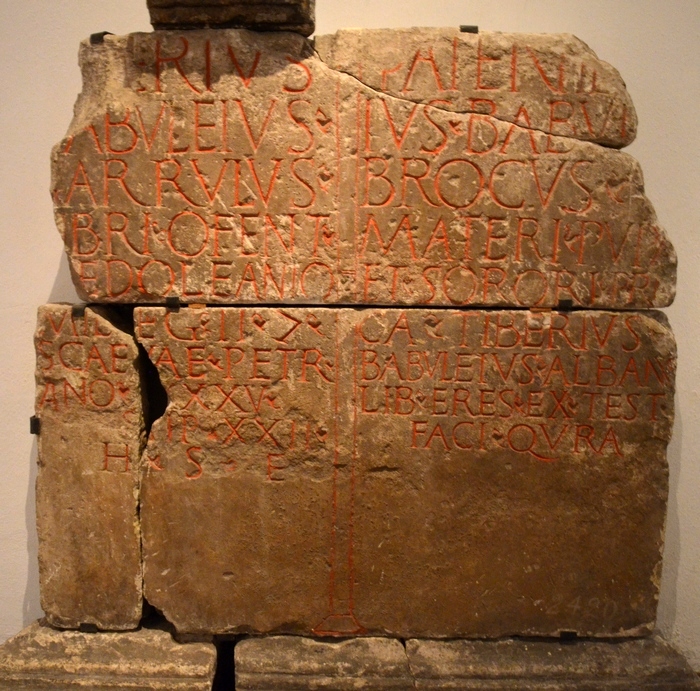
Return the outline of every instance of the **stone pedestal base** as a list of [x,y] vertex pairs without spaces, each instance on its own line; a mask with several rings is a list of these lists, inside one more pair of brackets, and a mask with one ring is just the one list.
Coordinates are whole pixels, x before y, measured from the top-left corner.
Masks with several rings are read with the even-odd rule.
[[0,691],[61,691],[69,689],[96,691],[211,691],[216,663],[216,650],[212,644],[177,644],[169,633],[161,630],[147,629],[124,633],[84,633],[72,631],[60,631],[35,623],[0,647]]
[[614,642],[576,642],[568,645],[555,642],[498,641],[490,642],[408,640],[404,648],[398,641],[381,638],[326,642],[290,637],[272,637],[242,641],[235,647],[236,691],[304,691],[311,689],[341,691],[356,689],[445,689],[465,691],[642,691],[688,691],[700,689],[700,682],[681,655],[659,638]]

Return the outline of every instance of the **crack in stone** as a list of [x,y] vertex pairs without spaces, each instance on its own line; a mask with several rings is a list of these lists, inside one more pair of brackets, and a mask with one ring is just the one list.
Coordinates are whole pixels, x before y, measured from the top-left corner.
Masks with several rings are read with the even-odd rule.
[[356,82],[378,96],[394,100],[407,105],[412,104],[434,109],[449,116],[456,116],[480,115],[497,121],[509,126],[513,126],[524,132],[534,132],[555,138],[561,141],[582,144],[588,144],[599,147],[607,151],[621,151],[622,147],[617,147],[597,142],[593,140],[558,135],[536,127],[527,127],[494,114],[479,113],[475,111],[463,110],[452,110],[429,103],[398,96],[383,91],[363,81],[356,76],[342,69],[332,66],[325,61],[313,45],[313,54],[327,69],[336,74],[341,75]]

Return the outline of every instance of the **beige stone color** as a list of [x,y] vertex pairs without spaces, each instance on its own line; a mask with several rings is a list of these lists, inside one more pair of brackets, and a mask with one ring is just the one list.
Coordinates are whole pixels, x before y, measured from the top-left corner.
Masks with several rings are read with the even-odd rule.
[[170,403],[153,428],[143,460],[142,507],[145,595],[179,630],[190,633],[271,632],[324,635],[368,633],[404,637],[554,635],[571,630],[582,636],[624,636],[650,632],[655,621],[668,484],[665,452],[672,426],[675,346],[671,332],[659,313],[484,311],[259,307],[166,309],[156,307],[136,309],[136,335],[157,367]]
[[[466,36],[447,29],[388,32],[344,32],[313,44],[298,35],[224,30],[135,34],[81,47],[84,86],[68,136],[53,152],[53,190],[57,222],[65,243],[77,289],[83,298],[103,302],[164,303],[169,297],[187,303],[388,304],[456,306],[642,308],[667,306],[674,299],[676,255],[644,192],[641,168],[631,156],[599,143],[622,145],[633,135],[635,119],[630,99],[618,74],[573,37],[496,34]],[[517,92],[510,89],[507,70],[516,69]]]
[[144,423],[138,349],[128,326],[119,326],[104,308],[93,307],[75,315],[70,305],[47,305],[39,308],[35,343],[37,355],[36,384],[36,414],[42,423],[38,439],[37,518],[41,596],[41,606],[50,625],[72,629],[87,623],[108,630],[135,629],[139,624],[142,612],[142,583],[139,516],[139,465],[144,442]]

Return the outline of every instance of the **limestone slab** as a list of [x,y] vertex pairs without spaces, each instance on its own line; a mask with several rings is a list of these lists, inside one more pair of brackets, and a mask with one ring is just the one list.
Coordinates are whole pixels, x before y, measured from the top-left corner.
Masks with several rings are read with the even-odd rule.
[[305,691],[309,689],[340,691],[360,689],[391,689],[406,691],[414,688],[404,647],[398,640],[382,638],[363,638],[351,639],[340,642],[324,642],[301,637],[274,636],[265,638],[252,638],[239,642],[235,648],[236,687],[239,691],[260,691],[274,689],[281,691]]
[[247,0],[148,0],[151,22],[156,29],[181,29],[204,28],[242,28],[263,31],[292,31],[308,36],[314,32],[314,20],[315,0],[259,0],[251,2]]
[[65,689],[88,689],[92,691],[211,691],[216,660],[214,645],[197,643],[181,644],[175,642],[169,633],[155,629],[142,629],[134,632],[89,634],[70,631],[60,631],[35,623],[0,647],[0,689],[10,691],[61,691]]
[[169,400],[165,415],[154,424],[145,454],[141,506],[146,596],[180,631],[197,634],[246,632],[330,635],[369,634],[422,637],[552,635],[571,630],[582,636],[634,636],[654,628],[667,496],[666,447],[672,426],[676,344],[663,317],[655,313],[484,311],[263,307],[166,309],[142,307],[135,311],[137,337],[158,369]]
[[562,644],[555,642],[515,641],[482,642],[476,641],[445,641],[407,640],[406,649],[416,689],[458,689],[462,691],[602,691],[608,689],[619,691],[690,691],[700,688],[700,681],[682,656],[659,637],[611,644],[591,641]]
[[74,629],[88,623],[107,630],[136,629],[142,614],[142,580],[138,507],[140,455],[145,442],[138,349],[128,324],[120,326],[105,308],[94,307],[75,314],[70,305],[47,305],[39,308],[35,343],[37,355],[36,384],[36,414],[42,423],[38,440],[37,517],[41,596],[41,605],[50,624]]
[[409,29],[343,29],[332,35],[315,37],[315,46],[322,59],[331,67],[351,75],[373,89],[395,97],[455,112],[484,114],[550,134],[584,140],[619,148],[630,144],[636,136],[637,118],[633,102],[618,71],[598,57],[584,42],[572,35],[487,32],[463,33],[457,27]]
[[[515,45],[530,76],[519,81],[517,94],[501,93],[500,109],[464,113],[471,91],[454,91],[454,103],[435,97],[418,85],[436,78],[430,56],[443,60],[443,48],[415,58],[415,92],[397,93],[392,71],[378,89],[374,75],[368,86],[346,72],[349,56],[385,37],[402,56],[434,41],[444,48],[453,34],[419,30],[337,39],[327,51],[330,67],[300,35],[221,30],[107,36],[100,45],[84,44],[80,52],[85,84],[68,136],[53,152],[53,187],[56,215],[79,294],[90,301],[163,304],[169,297],[185,303],[386,304],[462,306],[644,308],[669,305],[675,293],[676,255],[645,194],[640,166],[627,154],[575,138],[574,124],[552,127],[556,136],[541,131],[534,116],[543,96],[551,70],[568,56],[591,56],[572,38],[486,37],[491,55]],[[599,77],[615,104],[629,99],[615,77]],[[472,61],[474,44],[459,37],[460,61]],[[520,107],[512,123],[500,113]],[[378,51],[377,65],[383,69],[386,51]],[[594,122],[592,95],[588,114]]]

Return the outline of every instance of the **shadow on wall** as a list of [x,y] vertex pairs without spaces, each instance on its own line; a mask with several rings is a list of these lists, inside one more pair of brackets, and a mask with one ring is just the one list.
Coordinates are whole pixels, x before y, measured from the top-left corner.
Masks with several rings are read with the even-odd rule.
[[65,252],[62,253],[55,280],[49,296],[48,301],[52,303],[63,302],[74,304],[82,302],[78,297],[73,283],[67,257]]
[[667,640],[671,641],[677,610],[677,587],[680,557],[680,523],[678,503],[678,491],[682,457],[682,447],[683,427],[679,396],[677,391],[674,399],[675,413],[675,418],[672,438],[667,450],[667,455],[669,466],[669,495],[667,516],[661,592],[657,621],[657,627]]
[[38,449],[36,437],[32,445],[30,465],[29,484],[25,512],[26,526],[27,530],[28,574],[23,603],[23,627],[27,626],[43,615],[40,604],[39,572],[38,567],[38,540],[36,526],[36,512],[35,489],[38,466]]
[[[30,462],[29,485],[27,489],[27,498],[25,506],[25,516],[27,535],[28,572],[23,604],[23,625],[27,626],[37,619],[43,616],[40,603],[40,594],[38,558],[38,538],[36,526],[36,502],[35,491],[38,468],[38,449],[36,437],[34,438],[31,451]],[[62,253],[53,286],[47,302],[61,302],[76,303],[80,302],[73,284],[66,254]]]

